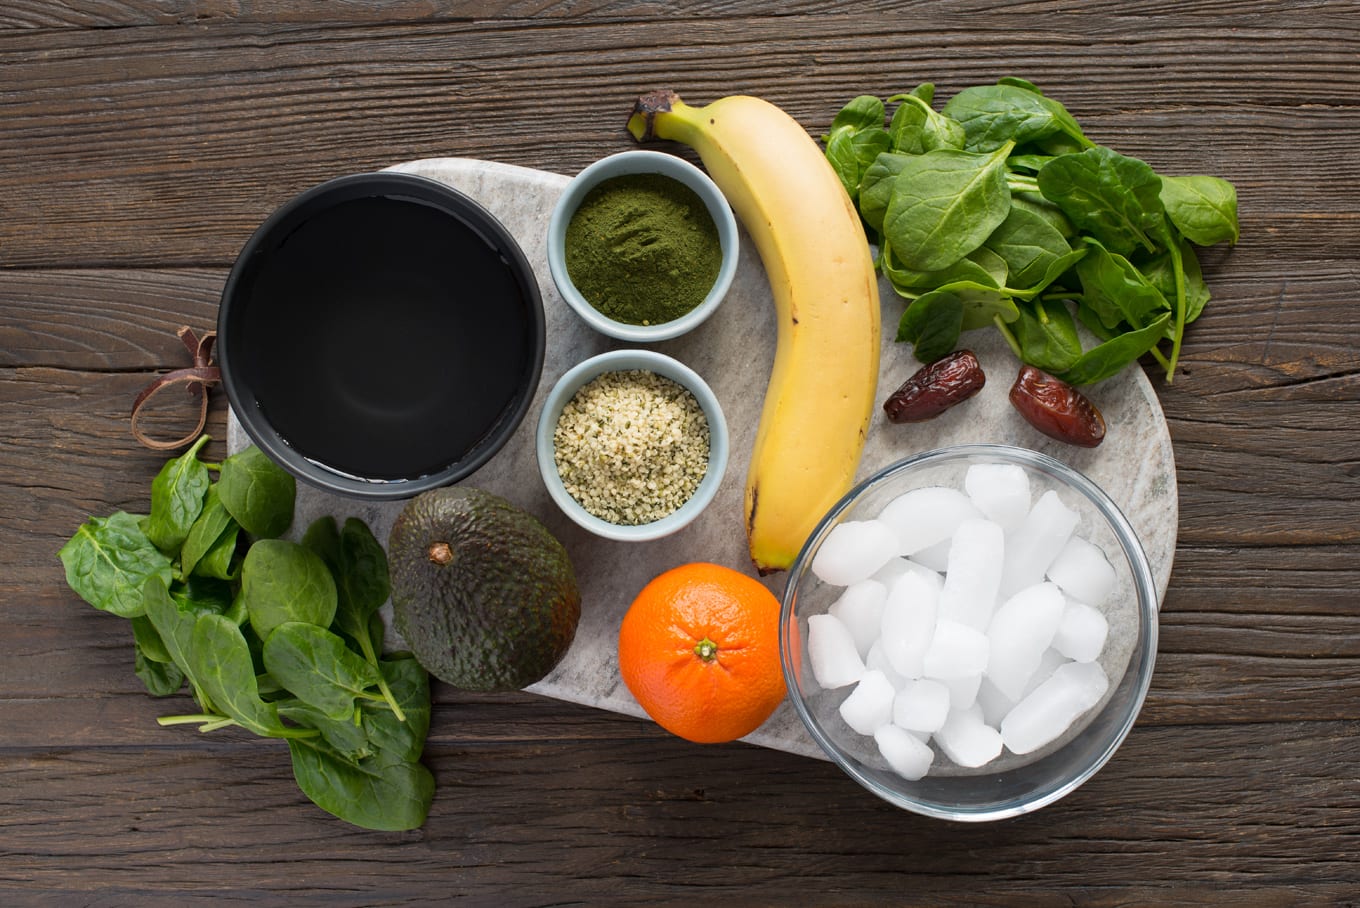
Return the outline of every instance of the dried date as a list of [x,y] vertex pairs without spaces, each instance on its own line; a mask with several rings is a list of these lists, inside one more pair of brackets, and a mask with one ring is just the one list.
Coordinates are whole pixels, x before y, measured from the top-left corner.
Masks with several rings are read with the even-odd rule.
[[918,422],[932,419],[958,403],[978,393],[985,384],[985,376],[977,359],[971,351],[961,350],[945,356],[922,367],[885,401],[883,408],[889,420],[894,423]]
[[1070,384],[1031,366],[1022,367],[1009,393],[1010,402],[1032,426],[1047,436],[1063,442],[1082,447],[1097,447],[1103,439],[1106,429],[1104,419],[1097,407],[1084,395]]

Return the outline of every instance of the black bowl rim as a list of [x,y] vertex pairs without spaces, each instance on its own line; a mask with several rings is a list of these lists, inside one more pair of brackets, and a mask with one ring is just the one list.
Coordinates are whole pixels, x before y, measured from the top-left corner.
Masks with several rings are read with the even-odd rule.
[[[546,348],[546,320],[537,276],[520,245],[508,228],[479,202],[447,184],[428,177],[397,171],[382,171],[338,176],[300,192],[276,208],[251,235],[234,262],[220,297],[215,351],[225,391],[238,421],[253,443],[297,478],[323,490],[363,500],[399,500],[467,478],[498,453],[519,428],[530,409],[540,383]],[[506,256],[509,267],[519,280],[532,325],[531,363],[522,378],[522,391],[489,433],[463,457],[442,470],[412,479],[378,481],[349,476],[301,457],[268,423],[253,404],[254,397],[234,368],[228,329],[232,316],[234,294],[249,262],[279,227],[303,207],[335,194],[347,199],[369,195],[408,196],[456,218],[489,239]]]

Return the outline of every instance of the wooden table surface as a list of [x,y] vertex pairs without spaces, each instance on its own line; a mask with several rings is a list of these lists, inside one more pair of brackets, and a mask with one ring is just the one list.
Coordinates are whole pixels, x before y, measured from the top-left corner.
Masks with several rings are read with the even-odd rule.
[[[564,904],[1175,903],[1357,904],[1360,881],[1360,343],[1360,4],[1346,0],[1181,0],[1177,2],[876,0],[862,5],[701,0],[676,13],[644,0],[410,0],[313,3],[296,0],[4,0],[0,5],[0,579],[0,905],[177,905],[212,899],[281,904]],[[1189,332],[1176,382],[1154,381],[1173,439],[1179,479],[1179,542],[1163,610],[1158,668],[1140,721],[1108,767],[1068,798],[1023,819],[981,825],[945,824],[882,804],[830,764],[742,744],[693,746],[643,721],[529,695],[471,695],[439,687],[426,760],[439,784],[427,825],[411,833],[367,833],[330,818],[300,795],[279,742],[156,725],[167,704],[147,696],[134,676],[127,624],[84,605],[65,585],[55,552],[88,515],[143,509],[163,455],[138,447],[128,430],[131,399],[158,372],[187,365],[175,328],[211,329],[232,258],[261,218],[292,194],[330,177],[429,156],[469,156],[567,173],[632,144],[622,125],[639,91],[670,86],[697,103],[735,92],[766,96],[819,136],[846,99],[936,82],[941,96],[1009,74],[1027,77],[1066,104],[1095,139],[1171,173],[1209,172],[1232,180],[1240,191],[1241,243],[1203,256],[1214,300]],[[209,455],[225,454],[225,395],[214,394]]]

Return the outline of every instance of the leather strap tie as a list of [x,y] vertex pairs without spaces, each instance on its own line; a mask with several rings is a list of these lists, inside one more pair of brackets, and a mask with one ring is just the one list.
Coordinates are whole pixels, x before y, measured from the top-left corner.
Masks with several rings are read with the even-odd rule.
[[[174,370],[159,376],[138,394],[133,404],[131,415],[131,431],[139,443],[154,450],[172,450],[189,444],[199,436],[206,426],[209,402],[208,389],[221,381],[220,368],[212,364],[212,350],[217,332],[207,332],[200,339],[188,326],[181,326],[176,333],[192,358],[193,366]],[[199,398],[199,415],[197,425],[190,433],[178,439],[166,441],[151,438],[142,431],[137,423],[143,407],[156,393],[171,385],[184,385],[190,395]]]

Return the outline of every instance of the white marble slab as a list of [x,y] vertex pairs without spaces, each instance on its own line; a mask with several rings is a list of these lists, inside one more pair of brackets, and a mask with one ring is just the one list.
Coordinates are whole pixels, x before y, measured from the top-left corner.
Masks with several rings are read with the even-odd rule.
[[[560,666],[529,690],[546,696],[645,718],[619,677],[615,649],[618,624],[636,592],[659,572],[688,561],[714,561],[754,574],[746,554],[742,509],[744,479],[766,380],[774,353],[774,324],[768,284],[755,249],[746,241],[736,281],[719,312],[688,336],[653,346],[696,369],[713,386],[729,419],[732,439],[731,462],[716,500],[699,520],[673,537],[638,545],[595,539],[559,513],[543,488],[534,457],[533,430],[547,389],[574,363],[619,344],[586,328],[555,292],[546,261],[546,230],[552,207],[568,177],[494,162],[465,159],[425,159],[391,168],[438,179],[479,201],[508,226],[536,270],[547,319],[547,352],[539,393],[527,417],[504,450],[465,483],[499,494],[538,516],[566,545],[578,574],[583,597],[582,616],[575,642]],[[974,442],[1010,443],[1043,451],[1086,473],[1113,497],[1139,532],[1153,567],[1160,598],[1169,580],[1176,542],[1178,507],[1173,451],[1161,408],[1145,375],[1136,367],[1094,388],[1090,395],[1108,419],[1108,436],[1099,448],[1084,451],[1049,440],[1020,420],[1006,398],[1018,365],[996,332],[984,329],[966,337],[990,379],[980,395],[929,423],[907,426],[888,424],[879,410],[871,429],[860,471],[861,478],[910,454],[950,444]],[[362,517],[384,541],[401,503],[365,504],[300,485],[294,534],[321,514]],[[892,340],[903,304],[884,282],[882,289],[884,337],[879,386],[880,402],[918,367],[907,348]],[[744,741],[815,757],[823,756],[787,702],[763,726]],[[235,418],[230,419],[229,449],[235,451],[249,443]],[[779,574],[763,580],[778,596],[783,594],[784,578]]]

